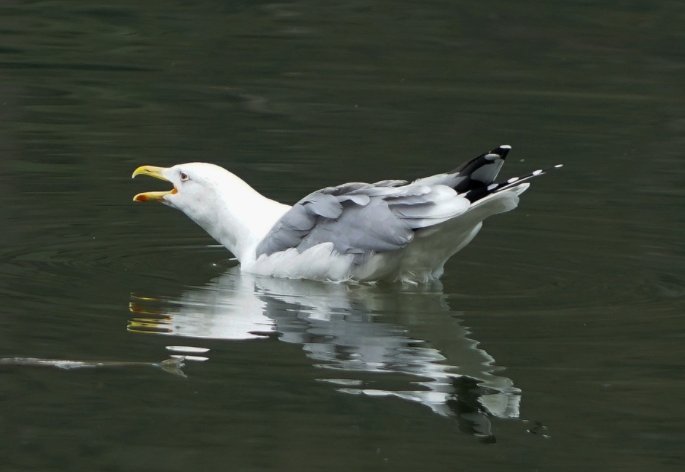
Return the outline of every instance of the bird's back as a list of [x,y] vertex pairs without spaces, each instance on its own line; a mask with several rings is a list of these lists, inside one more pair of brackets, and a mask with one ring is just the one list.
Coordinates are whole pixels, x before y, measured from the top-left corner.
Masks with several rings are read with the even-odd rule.
[[257,247],[255,260],[244,265],[244,270],[275,276],[339,281],[348,280],[366,281],[399,280],[409,283],[428,283],[441,277],[447,260],[471,241],[481,229],[483,220],[492,215],[512,210],[518,205],[518,196],[530,186],[526,181],[542,171],[537,171],[523,178],[515,178],[499,183],[494,182],[511,147],[500,146],[473,159],[452,172],[432,176],[411,182],[392,180],[372,184],[354,183],[326,188],[309,195],[294,205],[273,227]]

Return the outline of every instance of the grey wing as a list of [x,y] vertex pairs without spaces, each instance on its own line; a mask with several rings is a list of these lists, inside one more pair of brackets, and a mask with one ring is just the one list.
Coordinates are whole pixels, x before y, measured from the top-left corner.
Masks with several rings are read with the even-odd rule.
[[407,184],[403,181],[382,181],[374,184],[352,183],[320,190],[309,195],[294,205],[274,226],[257,247],[257,257],[295,248],[300,252],[323,243],[332,243],[335,250],[342,254],[364,254],[397,250],[409,244],[413,239],[416,231],[442,223],[466,211],[471,204],[467,199],[458,195],[453,189],[443,185]]

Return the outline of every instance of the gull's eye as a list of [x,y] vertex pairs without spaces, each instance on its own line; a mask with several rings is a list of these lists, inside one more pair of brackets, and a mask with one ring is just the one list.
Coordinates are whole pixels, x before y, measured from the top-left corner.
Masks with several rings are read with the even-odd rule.
[[185,181],[184,182],[189,180],[189,176],[185,173],[181,171],[180,173],[180,177],[181,181]]

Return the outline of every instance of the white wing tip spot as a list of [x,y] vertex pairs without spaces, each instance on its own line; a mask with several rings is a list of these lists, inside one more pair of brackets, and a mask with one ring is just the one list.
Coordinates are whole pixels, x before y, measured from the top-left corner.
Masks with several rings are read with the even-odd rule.
[[561,168],[565,165],[563,164],[558,164],[553,167],[555,168]]
[[534,176],[537,176],[542,174],[543,172],[543,170],[539,169],[532,172],[533,177]]
[[509,179],[508,178],[507,183],[509,183],[510,184],[515,182],[519,180],[519,177],[513,177]]
[[512,147],[509,145],[501,145],[500,148],[503,149],[511,150]]

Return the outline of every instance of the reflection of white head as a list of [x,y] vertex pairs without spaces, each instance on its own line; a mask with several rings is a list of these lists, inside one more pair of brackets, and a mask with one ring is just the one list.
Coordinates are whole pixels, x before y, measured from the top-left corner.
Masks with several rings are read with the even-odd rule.
[[[467,332],[454,317],[445,312],[449,310],[441,293],[421,292],[384,291],[374,286],[335,284],[251,276],[233,268],[204,287],[187,291],[178,300],[172,300],[164,307],[165,333],[179,336],[236,340],[252,339],[278,332],[280,341],[302,345],[309,357],[318,362],[316,366],[354,372],[363,378],[369,374],[390,372],[410,376],[407,387],[416,383],[416,376],[425,379],[422,390],[399,391],[392,387],[371,390],[350,388],[349,378],[341,384],[346,392],[376,395],[391,395],[422,403],[441,415],[451,415],[448,402],[455,394],[454,379],[467,378],[485,388],[477,400],[489,414],[500,417],[518,417],[519,393],[510,379],[494,374],[494,359],[467,336]],[[373,381],[380,388],[383,384],[383,378]],[[431,339],[429,344],[421,339]]]

